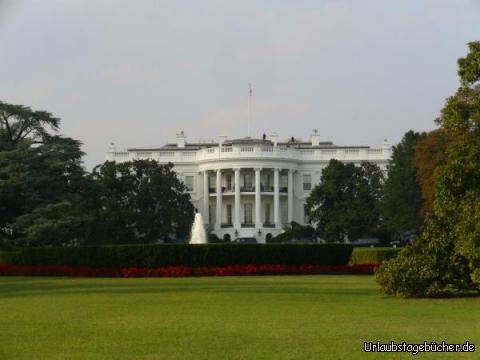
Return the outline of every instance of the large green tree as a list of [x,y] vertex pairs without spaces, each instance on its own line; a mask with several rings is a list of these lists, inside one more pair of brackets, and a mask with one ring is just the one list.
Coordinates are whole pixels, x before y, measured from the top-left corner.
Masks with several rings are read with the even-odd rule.
[[337,160],[331,160],[322,173],[320,184],[315,187],[307,199],[306,210],[309,217],[321,237],[328,241],[343,241],[347,239],[353,240],[359,237],[373,234],[379,229],[380,221],[380,201],[382,197],[383,179],[383,173],[376,165],[364,162],[359,166],[349,163],[345,164]]
[[437,165],[430,173],[434,192],[432,208],[428,213],[421,235],[411,246],[404,248],[397,258],[386,263],[377,274],[377,279],[387,293],[405,296],[435,296],[447,292],[457,292],[480,291],[480,118],[480,42],[469,43],[470,53],[458,61],[461,84],[455,95],[448,99],[441,113],[438,131],[447,142],[443,142],[444,153]]
[[384,195],[382,206],[385,225],[389,230],[399,235],[411,231],[418,231],[422,221],[420,212],[422,207],[422,194],[419,182],[417,178],[417,172],[414,161],[415,152],[417,145],[427,135],[424,133],[418,133],[411,130],[406,133],[399,144],[393,147],[392,157],[387,168],[387,177],[385,182]]
[[80,141],[56,135],[61,120],[44,111],[34,111],[28,107],[0,102],[0,232],[11,241],[20,245],[55,245],[74,244],[80,242],[91,218],[88,211],[88,197],[85,196],[90,187],[83,168],[81,159],[83,155]]
[[31,144],[34,143],[43,143],[51,137],[51,130],[58,131],[60,124],[60,119],[53,116],[50,112],[34,110],[27,106],[11,104],[0,101],[0,150],[5,149],[12,149],[26,141]]
[[119,163],[107,162],[95,168],[91,176],[97,187],[97,207],[95,224],[89,236],[89,242],[98,243],[122,244],[127,243],[153,243],[161,241],[170,242],[180,238],[185,238],[189,235],[195,211],[184,184],[177,177],[172,164],[162,165],[152,160],[137,160],[132,162]]

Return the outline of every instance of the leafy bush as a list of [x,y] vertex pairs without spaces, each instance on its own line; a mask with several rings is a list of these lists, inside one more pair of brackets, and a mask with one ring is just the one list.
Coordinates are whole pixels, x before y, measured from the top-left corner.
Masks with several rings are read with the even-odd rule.
[[154,268],[169,266],[209,267],[218,266],[252,264],[270,264],[301,265],[305,264],[346,265],[351,257],[352,246],[343,244],[209,244],[199,245],[177,244],[163,244],[159,245],[137,245],[103,246],[60,248],[24,248],[12,259],[10,263],[21,265],[53,265],[82,266],[96,268],[120,268],[131,267]]
[[387,260],[391,259],[396,257],[400,251],[400,249],[388,248],[354,248],[351,256],[350,264],[380,264]]
[[0,234],[0,251],[13,251],[15,248],[15,246],[11,244],[11,242],[3,237],[2,236],[1,232]]
[[429,203],[421,233],[408,247],[401,251],[398,257],[385,263],[377,272],[377,280],[387,293],[409,297],[435,296],[480,293],[480,233],[479,220],[480,206],[478,202],[480,195],[480,100],[480,42],[468,43],[470,50],[469,55],[458,60],[461,84],[456,93],[447,100],[438,120],[439,128],[431,141],[431,135],[427,136],[427,140],[416,151],[417,165],[422,186],[423,195]]
[[219,238],[216,234],[212,233],[208,234],[208,242],[211,243],[222,243],[223,241],[223,240]]
[[401,255],[385,262],[376,272],[376,280],[382,287],[387,294],[406,297],[423,297],[432,295],[437,293],[438,288],[434,285],[437,274],[423,256],[414,253],[410,247],[402,249]]
[[269,242],[274,243],[281,243],[288,242],[294,239],[302,240],[304,239],[309,240],[313,239],[316,235],[315,229],[309,225],[301,225],[295,222],[291,222],[290,228],[286,229],[284,232],[272,238]]

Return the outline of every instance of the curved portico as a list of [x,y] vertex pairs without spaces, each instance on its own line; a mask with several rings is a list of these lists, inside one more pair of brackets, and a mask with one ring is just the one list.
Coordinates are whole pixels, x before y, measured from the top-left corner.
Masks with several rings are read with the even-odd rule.
[[203,181],[203,198],[202,212],[205,223],[213,227],[217,235],[223,237],[228,234],[230,238],[242,236],[254,237],[263,242],[269,236],[274,236],[282,231],[283,226],[293,220],[293,182],[295,169],[291,168],[250,166],[243,166],[202,169]]

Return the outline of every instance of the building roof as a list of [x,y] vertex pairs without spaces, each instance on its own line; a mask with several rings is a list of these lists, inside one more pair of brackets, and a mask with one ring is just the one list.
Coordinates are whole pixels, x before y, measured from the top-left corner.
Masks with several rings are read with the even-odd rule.
[[245,138],[234,139],[230,140],[225,140],[224,145],[273,145],[273,143],[271,140],[257,139],[249,137],[245,137]]
[[[184,147],[178,147],[177,143],[168,143],[163,146],[157,147],[142,147],[128,148],[127,151],[195,151],[204,148],[219,147],[219,142],[202,142],[190,143],[186,142]],[[342,149],[346,148],[367,149],[371,147],[367,146],[339,146],[330,141],[322,141],[317,144],[319,145],[314,145],[310,142],[298,140],[293,137],[287,141],[278,142],[277,145],[281,147],[287,147],[299,149]],[[223,142],[223,146],[244,145],[257,145],[274,146],[273,140],[248,137],[243,138],[231,139],[227,139]]]

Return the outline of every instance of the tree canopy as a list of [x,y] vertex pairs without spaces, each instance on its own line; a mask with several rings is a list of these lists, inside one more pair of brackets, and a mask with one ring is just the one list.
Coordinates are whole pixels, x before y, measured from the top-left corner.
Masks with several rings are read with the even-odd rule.
[[0,102],[0,232],[6,237],[20,245],[61,245],[80,241],[81,233],[89,219],[89,215],[84,206],[87,202],[85,195],[88,190],[86,175],[81,159],[83,155],[80,142],[70,138],[51,134],[59,129],[60,120],[45,111],[36,111],[21,105],[13,105]]
[[320,184],[315,187],[307,199],[306,210],[311,222],[315,225],[320,237],[328,241],[342,241],[346,239],[353,240],[363,236],[374,234],[379,229],[380,221],[380,202],[383,190],[383,174],[379,167],[371,163],[363,162],[360,166],[356,166],[352,163],[345,164],[333,158],[323,170]]
[[88,242],[121,244],[128,243],[154,243],[160,241],[170,242],[178,238],[187,238],[189,234],[193,220],[195,210],[190,200],[190,196],[186,191],[185,185],[180,181],[173,170],[173,164],[161,165],[152,160],[138,160],[124,163],[107,162],[93,169],[92,178],[97,185],[97,197],[98,201],[93,230],[88,237]]
[[58,131],[60,124],[60,119],[55,117],[50,113],[46,111],[36,111],[27,106],[10,104],[0,101],[0,145],[4,148],[13,148],[22,142],[28,140],[33,143],[43,143],[51,137],[49,130]]
[[[452,97],[448,98],[438,121],[440,126],[435,135],[438,138],[429,141],[443,150],[443,155],[434,157],[439,160],[425,172],[425,182],[433,185],[432,204],[425,221],[421,235],[412,245],[404,249],[397,258],[386,263],[377,274],[377,279],[387,293],[405,296],[435,296],[447,292],[463,293],[470,291],[480,292],[480,208],[479,204],[480,192],[480,42],[469,43],[470,54],[458,61],[459,67],[460,87]],[[438,154],[435,148],[430,154]]]
[[418,133],[411,130],[406,133],[399,144],[393,147],[392,157],[387,168],[387,175],[385,183],[384,194],[382,205],[383,215],[386,227],[397,234],[401,234],[410,231],[418,231],[422,221],[420,213],[422,206],[422,194],[417,175],[417,170],[415,166],[414,159],[415,152],[417,145],[426,135],[425,133]]
[[107,163],[96,167],[92,174],[86,173],[82,163],[81,143],[77,140],[55,134],[60,128],[60,119],[45,111],[37,111],[25,106],[0,102],[0,238],[22,246],[68,246],[99,243],[129,243],[167,241],[188,236],[194,210],[183,184],[176,176],[171,165],[160,165],[154,161],[138,161],[123,164]]

